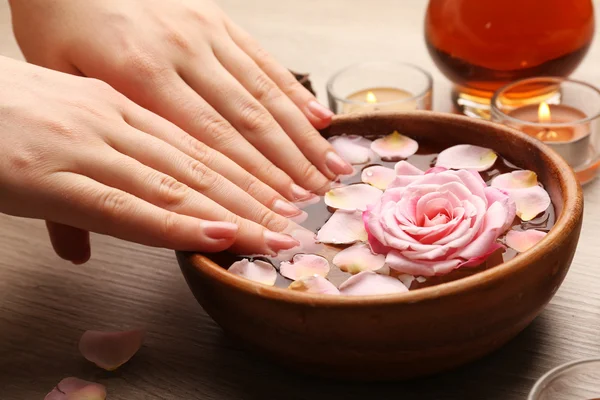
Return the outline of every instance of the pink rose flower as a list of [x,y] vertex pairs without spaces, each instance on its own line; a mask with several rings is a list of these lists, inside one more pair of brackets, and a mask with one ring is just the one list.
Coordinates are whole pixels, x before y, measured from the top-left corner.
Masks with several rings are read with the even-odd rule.
[[488,187],[477,171],[467,170],[448,170],[442,167],[436,167],[424,172],[402,160],[396,166],[396,178],[388,187],[378,202],[363,212],[363,219],[371,248],[375,253],[386,254],[386,263],[389,267],[402,273],[425,276],[443,275],[463,266],[476,266],[501,246],[496,239],[511,226],[515,216],[515,205],[506,192],[494,187]]

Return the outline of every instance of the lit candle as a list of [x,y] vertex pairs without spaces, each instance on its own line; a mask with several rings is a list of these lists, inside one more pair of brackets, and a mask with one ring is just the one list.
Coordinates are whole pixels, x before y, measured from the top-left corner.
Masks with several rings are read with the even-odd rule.
[[524,122],[516,127],[529,135],[542,141],[556,151],[572,166],[577,166],[587,158],[590,140],[590,124],[580,124],[575,122],[588,118],[586,114],[579,110],[565,105],[550,105],[543,102],[538,105],[530,105],[518,108],[508,113],[509,116]]
[[409,100],[415,96],[407,91],[400,89],[388,87],[378,87],[365,89],[351,94],[346,98],[351,102],[346,102],[343,106],[342,113],[380,111],[408,111],[417,109],[417,102],[414,100]]

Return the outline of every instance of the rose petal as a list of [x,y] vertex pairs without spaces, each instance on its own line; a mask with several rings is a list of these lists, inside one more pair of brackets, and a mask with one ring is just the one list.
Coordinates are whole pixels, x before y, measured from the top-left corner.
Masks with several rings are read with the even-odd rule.
[[382,194],[382,191],[372,186],[365,184],[356,184],[332,189],[325,194],[325,204],[333,208],[350,211],[360,210],[363,211],[370,205],[375,204],[380,198]]
[[361,136],[349,135],[351,136],[335,136],[330,138],[329,141],[340,157],[341,157],[350,164],[362,164],[367,163],[370,159],[370,154],[369,150],[371,145],[371,141]]
[[382,138],[377,139],[371,143],[371,149],[382,158],[387,159],[395,159],[402,158],[406,159],[416,153],[418,149],[418,143],[414,140],[395,131],[393,133]]
[[292,262],[287,261],[280,264],[280,273],[285,277],[294,280],[298,280],[312,276],[317,275],[324,277],[326,277],[330,270],[329,263],[324,257],[312,254],[298,254],[293,257]]
[[399,293],[407,292],[408,290],[406,286],[398,279],[390,276],[381,275],[371,271],[363,271],[351,277],[340,285],[340,293],[343,295],[355,296],[370,295],[377,295]]
[[396,163],[394,168],[396,175],[400,176],[402,175],[417,176],[424,175],[424,172],[415,166],[406,161],[400,161]]
[[243,259],[232,264],[228,271],[235,275],[241,276],[249,280],[270,286],[273,286],[277,277],[277,273],[274,267],[269,263],[264,261],[258,260],[252,262],[247,259]]
[[332,261],[340,270],[354,274],[364,271],[375,271],[381,269],[385,263],[385,255],[379,254],[373,254],[369,245],[362,243],[358,243],[341,251],[335,255]]
[[102,400],[106,399],[106,390],[104,386],[100,384],[87,381],[73,377],[69,377],[60,381],[56,387],[49,393],[45,396],[44,400]]
[[493,166],[497,158],[497,154],[492,150],[487,148],[471,145],[464,144],[462,145],[457,145],[444,150],[437,156],[436,167],[442,167],[454,169],[468,169],[478,171],[485,171]]
[[493,187],[506,191],[510,197],[515,202],[516,208],[516,215],[520,217],[522,221],[528,221],[534,218],[541,213],[547,210],[551,203],[548,193],[538,183],[536,174],[531,171],[514,171],[510,173],[500,175],[492,180],[491,185]]
[[362,217],[362,213],[359,211],[349,212],[341,210],[337,210],[329,219],[317,233],[317,240],[322,243],[341,244],[350,244],[359,241],[367,241],[367,233],[365,229]]
[[508,173],[502,174],[494,178],[492,182],[492,186],[501,189],[521,189],[536,186],[538,185],[537,173],[529,170],[519,170]]
[[396,277],[409,289],[415,279],[415,276],[407,274],[401,274]]
[[396,174],[393,169],[380,166],[372,166],[366,168],[362,171],[361,178],[362,182],[373,186],[379,189],[384,190],[388,187],[391,182],[396,178]]
[[81,353],[87,360],[108,371],[113,371],[128,361],[141,347],[144,337],[144,331],[140,330],[131,330],[133,331],[114,332],[92,331],[86,331],[81,337],[79,343],[79,349]]
[[329,281],[321,276],[318,275],[294,281],[289,285],[289,289],[308,293],[323,294],[339,295],[340,293],[338,289]]
[[390,251],[386,258],[386,265],[399,272],[416,276],[428,276],[443,275],[448,273],[455,269],[460,265],[462,261],[454,259],[441,261],[436,261],[412,260],[406,257],[400,251]]
[[520,231],[512,230],[508,232],[505,239],[507,246],[517,251],[517,252],[522,253],[528,250],[534,246],[542,239],[547,235],[547,233],[533,229],[528,229],[530,230]]

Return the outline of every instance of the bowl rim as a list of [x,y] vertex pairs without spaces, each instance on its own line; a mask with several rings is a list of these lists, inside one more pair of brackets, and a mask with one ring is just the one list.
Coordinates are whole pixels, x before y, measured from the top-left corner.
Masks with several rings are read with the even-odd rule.
[[324,294],[316,294],[300,292],[278,287],[263,285],[229,273],[222,267],[200,253],[188,252],[177,252],[178,256],[187,259],[189,265],[196,269],[200,269],[207,275],[234,289],[271,300],[307,306],[322,306],[339,308],[352,307],[366,307],[415,303],[459,294],[479,286],[488,284],[536,263],[547,251],[552,249],[557,241],[562,241],[570,235],[582,217],[583,209],[583,200],[582,189],[571,168],[554,150],[524,133],[500,124],[447,113],[428,111],[409,111],[405,112],[375,112],[335,116],[332,122],[332,127],[340,121],[357,119],[390,118],[398,115],[433,118],[451,123],[461,123],[468,119],[469,123],[488,130],[491,125],[535,147],[556,166],[558,183],[563,195],[563,208],[554,225],[543,239],[524,253],[528,257],[516,257],[495,267],[460,279],[421,289],[397,294],[354,296],[335,296]]

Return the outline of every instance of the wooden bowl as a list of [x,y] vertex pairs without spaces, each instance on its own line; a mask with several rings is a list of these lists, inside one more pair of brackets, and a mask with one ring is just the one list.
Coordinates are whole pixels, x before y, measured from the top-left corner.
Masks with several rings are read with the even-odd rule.
[[569,268],[577,245],[582,221],[583,201],[581,189],[570,167],[553,151],[525,134],[501,125],[454,115],[431,112],[412,112],[336,117],[329,128],[321,133],[326,137],[343,133],[360,135],[387,134],[396,129],[422,143],[446,147],[457,144],[468,143],[492,148],[517,166],[535,171],[551,196],[557,216],[556,223],[547,236],[528,252],[496,267],[462,279],[401,294],[363,297],[343,297],[305,294],[284,289],[260,285],[231,274],[217,264],[227,258],[222,254],[198,254],[179,252],[177,258],[190,288],[207,313],[232,337],[244,343],[249,348],[280,363],[309,374],[358,380],[380,380],[405,379],[440,372],[479,358],[497,349],[520,332],[538,315],[560,286]]

